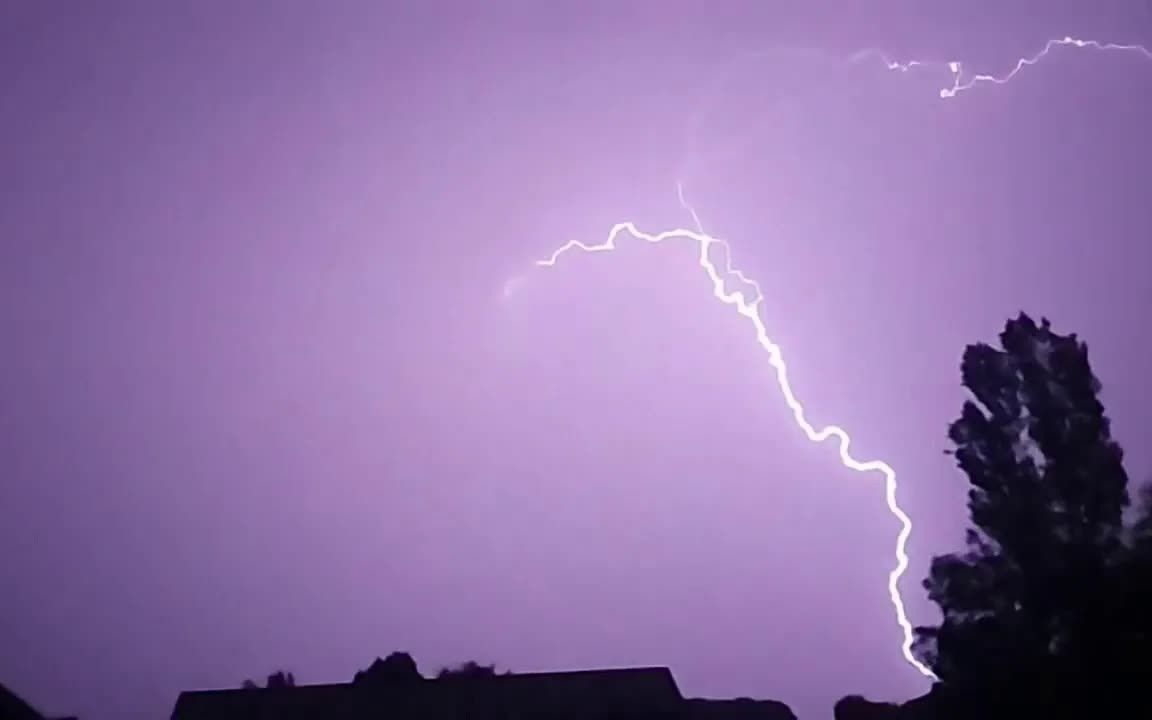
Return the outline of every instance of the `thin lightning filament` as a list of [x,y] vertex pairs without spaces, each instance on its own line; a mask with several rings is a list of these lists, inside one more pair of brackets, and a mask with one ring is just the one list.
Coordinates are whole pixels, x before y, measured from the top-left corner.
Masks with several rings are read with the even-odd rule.
[[[944,99],[953,98],[982,84],[989,83],[999,85],[1007,84],[1026,68],[1036,65],[1058,47],[1070,47],[1103,51],[1136,53],[1152,61],[1152,51],[1142,44],[1121,44],[1066,36],[1062,38],[1048,40],[1040,51],[1030,56],[1019,58],[1009,71],[1000,75],[984,74],[977,74],[964,79],[964,64],[956,60],[946,63],[952,78],[951,86],[942,88],[939,92],[939,96]],[[892,61],[878,50],[863,50],[850,57],[850,62],[857,62],[869,57],[879,57],[886,67],[891,71],[909,72],[915,68],[941,64],[939,63],[916,60],[901,62]]]

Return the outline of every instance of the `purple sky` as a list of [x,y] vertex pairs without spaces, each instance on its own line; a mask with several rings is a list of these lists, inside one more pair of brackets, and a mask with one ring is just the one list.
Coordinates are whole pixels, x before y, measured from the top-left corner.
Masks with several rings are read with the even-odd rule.
[[[778,697],[807,718],[830,716],[832,701],[848,692],[901,700],[927,688],[905,661],[885,585],[898,525],[884,507],[881,478],[843,470],[832,445],[812,446],[794,425],[746,320],[712,299],[690,244],[626,244],[616,255],[571,255],[555,270],[531,267],[569,238],[599,243],[614,222],[632,219],[651,232],[691,223],[674,193],[681,179],[709,231],[731,240],[736,265],[766,287],[762,314],[814,422],[848,427],[857,457],[889,461],[901,477],[900,501],[916,522],[904,590],[914,623],[936,619],[919,586],[931,555],[960,547],[966,485],[941,450],[963,399],[957,366],[965,343],[992,339],[1021,308],[1085,336],[1134,479],[1152,475],[1146,309],[1151,306],[1152,60],[1062,48],[1012,82],[939,100],[949,74],[940,65],[904,75],[843,59],[875,46],[900,59],[963,60],[977,71],[1002,72],[1054,36],[1152,43],[1152,13],[1140,0],[970,3],[683,3],[501,3],[498,11],[411,2],[198,4],[16,1],[0,10],[0,508],[0,680],[45,709],[100,720],[165,716],[181,689],[228,686],[286,667],[302,682],[345,681],[377,655],[406,648],[425,670],[471,658],[519,670],[667,663],[688,695]],[[508,299],[504,282],[524,276]]]

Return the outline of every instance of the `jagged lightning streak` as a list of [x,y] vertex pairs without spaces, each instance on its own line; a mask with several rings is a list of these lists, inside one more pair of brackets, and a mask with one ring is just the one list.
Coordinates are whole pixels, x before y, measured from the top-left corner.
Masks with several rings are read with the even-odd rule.
[[[881,460],[859,461],[850,454],[851,436],[842,428],[833,424],[817,430],[808,420],[805,409],[796,396],[788,379],[788,369],[779,346],[772,341],[759,314],[759,306],[764,297],[761,287],[732,266],[730,248],[726,242],[706,233],[696,210],[685,198],[683,184],[677,182],[677,195],[681,206],[691,217],[697,230],[679,228],[654,234],[642,232],[631,222],[617,223],[603,243],[592,245],[574,240],[563,245],[546,259],[536,262],[541,267],[554,267],[563,255],[573,250],[589,253],[609,252],[616,249],[618,239],[624,232],[636,239],[655,244],[674,239],[695,241],[699,248],[698,262],[711,281],[714,298],[733,308],[753,325],[759,345],[768,353],[770,363],[775,370],[779,388],[797,424],[811,442],[822,443],[830,438],[836,438],[841,464],[857,472],[878,472],[884,477],[886,502],[890,513],[900,522],[895,551],[896,565],[888,575],[888,590],[903,637],[901,648],[905,660],[925,676],[935,680],[935,674],[912,653],[914,635],[899,588],[899,583],[909,564],[907,545],[913,526],[910,516],[901,508],[896,498],[897,486],[896,474],[891,466]],[[1145,45],[1111,43],[1067,37],[1049,40],[1035,55],[1019,58],[1010,71],[1001,75],[976,74],[965,79],[963,63],[956,61],[945,63],[952,77],[951,85],[938,91],[941,99],[949,99],[985,83],[1004,85],[1010,82],[1023,70],[1040,62],[1056,48],[1064,46],[1105,51],[1135,52],[1152,61],[1152,52]],[[879,50],[862,50],[848,60],[853,63],[877,56],[889,71],[908,72],[916,68],[944,64],[918,60],[895,62]],[[725,277],[735,277],[755,291],[750,301],[740,290],[725,291]],[[710,256],[713,245],[722,248],[723,268],[719,269]],[[522,278],[515,278],[504,287],[506,297],[514,291]]]
[[[1121,44],[1066,36],[1062,38],[1048,40],[1040,51],[1030,56],[1019,58],[1011,70],[1000,75],[984,74],[977,74],[965,79],[964,74],[965,66],[960,61],[952,61],[945,64],[952,76],[952,86],[940,88],[939,95],[942,99],[953,98],[984,83],[1004,85],[1010,82],[1026,68],[1038,64],[1056,48],[1061,47],[1137,53],[1152,61],[1152,51],[1142,44]],[[890,59],[878,50],[863,50],[850,57],[850,62],[856,62],[872,56],[878,57],[890,71],[908,72],[914,68],[937,64],[931,62],[914,60],[906,62],[897,62]]]
[[953,87],[941,89],[940,98],[951,98],[980,84],[987,82],[1000,85],[1008,83],[1025,68],[1037,64],[1057,46],[1070,46],[1078,48],[1089,48],[1104,51],[1116,51],[1137,52],[1152,61],[1152,51],[1142,45],[1132,44],[1103,43],[1095,40],[1086,40],[1067,36],[1060,39],[1049,40],[1041,51],[1031,57],[1020,58],[1011,71],[1002,76],[980,74],[972,76],[969,80],[962,82],[962,63],[954,61],[948,64],[953,76]]
[[[575,240],[569,241],[536,265],[543,267],[554,267],[563,255],[573,250],[589,253],[609,252],[616,249],[618,238],[626,233],[636,239],[656,244],[669,240],[690,240],[699,247],[698,263],[710,279],[714,298],[732,307],[753,325],[759,345],[768,353],[769,362],[774,369],[779,387],[796,423],[812,442],[820,443],[834,437],[838,444],[840,460],[845,467],[860,472],[880,472],[885,480],[885,491],[888,508],[901,524],[896,546],[896,566],[889,574],[888,589],[903,635],[902,651],[906,660],[930,679],[936,676],[912,654],[913,630],[908,619],[898,584],[909,563],[906,547],[912,528],[912,521],[896,501],[897,484],[894,470],[885,461],[859,461],[850,454],[851,437],[840,426],[830,425],[818,430],[808,421],[805,410],[792,389],[780,347],[772,341],[760,316],[759,306],[764,296],[761,287],[731,267],[731,255],[727,243],[702,231],[680,228],[653,234],[642,232],[632,222],[622,222],[613,226],[606,240],[599,244],[591,245]],[[725,275],[735,276],[755,290],[751,300],[740,290],[725,291]],[[722,271],[711,257],[713,246],[720,246],[724,260]],[[678,188],[681,200],[699,226],[699,217],[683,199],[682,188]]]

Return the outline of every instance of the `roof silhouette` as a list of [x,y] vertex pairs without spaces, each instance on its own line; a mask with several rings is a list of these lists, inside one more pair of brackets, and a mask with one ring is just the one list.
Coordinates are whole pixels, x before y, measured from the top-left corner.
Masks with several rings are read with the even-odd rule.
[[182,692],[172,714],[172,720],[309,720],[316,718],[339,720],[418,718],[430,720],[530,718],[568,720],[682,717],[687,707],[668,667],[646,667],[638,668],[529,673],[441,679],[420,679],[414,682],[364,682],[286,687]]
[[0,684],[0,717],[4,720],[43,720],[43,716],[16,694]]
[[786,703],[773,700],[754,700],[747,697],[728,700],[700,699],[687,700],[688,714],[692,720],[798,720]]
[[[32,706],[6,687],[0,683],[0,720],[47,720],[45,716],[36,710]],[[61,718],[58,720],[75,720],[75,718]]]

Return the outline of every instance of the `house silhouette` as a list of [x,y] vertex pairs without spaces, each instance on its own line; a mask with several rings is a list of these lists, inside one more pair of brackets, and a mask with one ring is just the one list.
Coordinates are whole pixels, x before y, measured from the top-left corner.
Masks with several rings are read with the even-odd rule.
[[429,678],[406,672],[389,672],[386,661],[378,661],[351,683],[183,692],[178,698],[171,720],[491,720],[697,720],[795,720],[794,714],[781,702],[748,700],[720,701],[684,699],[668,667],[650,667]]

